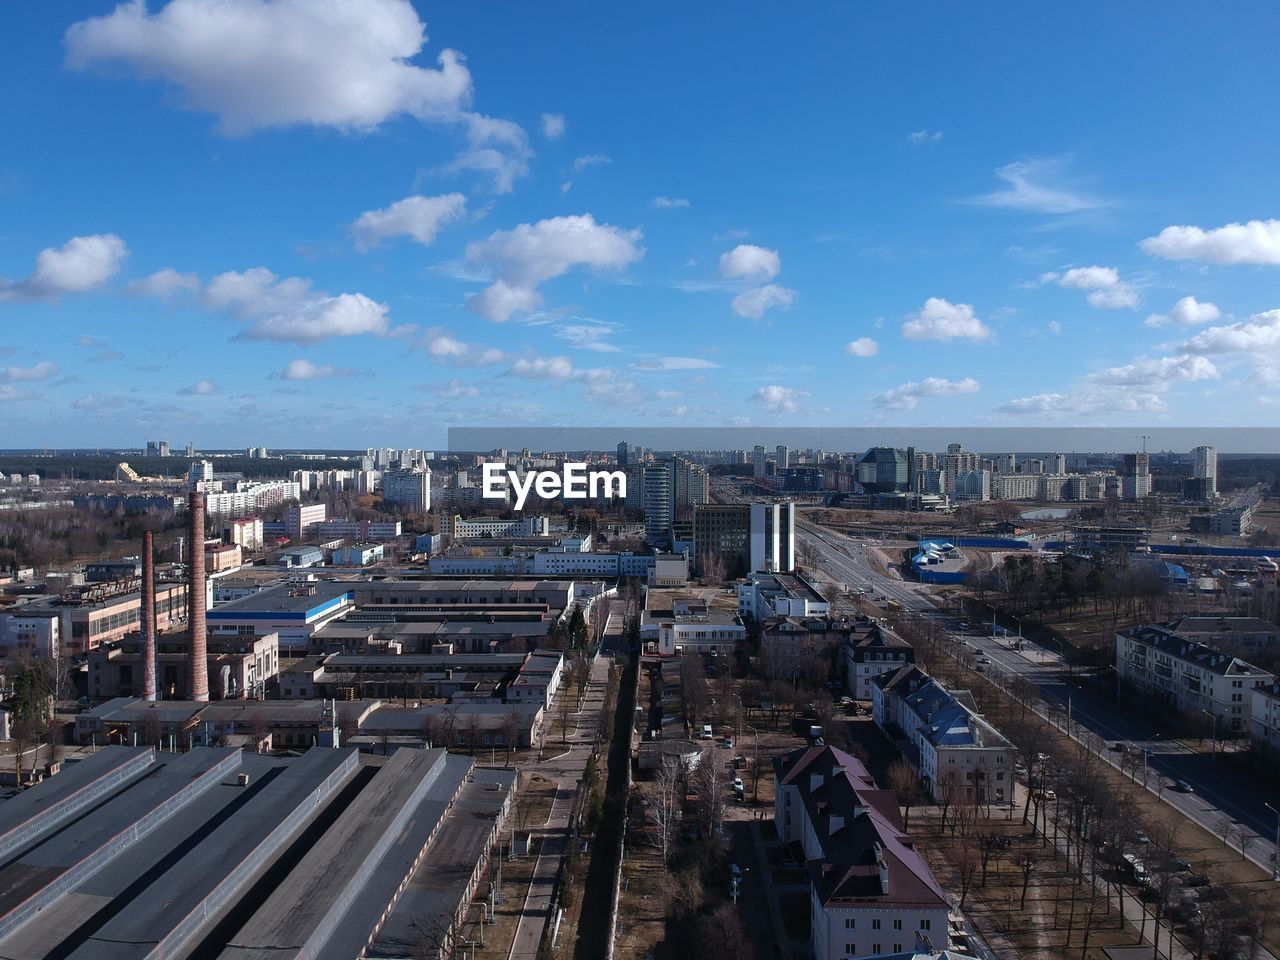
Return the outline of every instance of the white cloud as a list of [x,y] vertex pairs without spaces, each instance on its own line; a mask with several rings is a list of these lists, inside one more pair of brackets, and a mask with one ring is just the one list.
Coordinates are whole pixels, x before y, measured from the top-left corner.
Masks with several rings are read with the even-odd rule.
[[512,230],[495,232],[486,240],[469,244],[465,255],[471,265],[490,270],[496,277],[496,281],[483,291],[468,298],[466,307],[473,313],[498,322],[507,321],[515,312],[528,312],[543,302],[537,286],[579,265],[599,269],[620,269],[642,258],[644,251],[639,245],[642,235],[639,230],[625,230],[596,222],[590,214],[546,219],[533,224],[521,224]]
[[1121,280],[1115,268],[1096,266],[1070,268],[1064,272],[1050,272],[1042,275],[1041,281],[1055,283],[1061,287],[1088,291],[1087,300],[1092,306],[1103,309],[1133,308],[1140,302],[1137,293],[1131,285]]
[[355,336],[369,334],[384,336],[390,333],[386,305],[375,301],[362,294],[356,293],[321,298],[304,304],[286,313],[266,317],[252,323],[240,336],[249,340],[267,340],[303,344],[314,344],[332,337]]
[[780,272],[781,266],[780,257],[777,251],[750,244],[741,244],[721,255],[719,262],[719,276],[725,280],[740,279],[747,279],[755,281],[772,280]]
[[1258,354],[1273,353],[1280,350],[1280,308],[1251,316],[1245,320],[1206,329],[1177,347],[1179,352],[1199,355],[1239,353]]
[[613,325],[602,323],[570,323],[558,327],[555,332],[558,338],[568,341],[574,348],[604,353],[618,352],[620,348],[604,339],[613,333],[615,329]]
[[943,138],[943,134],[939,131],[930,131],[926,129],[921,129],[908,134],[907,141],[914,145],[932,145],[940,142]]
[[988,339],[992,331],[976,317],[973,306],[966,304],[954,304],[942,298],[931,297],[927,299],[920,312],[913,315],[902,324],[901,332],[906,339],[919,340]]
[[455,378],[445,383],[439,383],[428,386],[429,390],[439,396],[446,399],[473,398],[481,396],[481,390],[477,387],[464,384],[459,380]]
[[543,113],[541,117],[542,135],[549,140],[556,140],[562,138],[566,129],[566,118],[561,114]]
[[427,331],[417,344],[438,362],[459,367],[470,367],[496,364],[504,361],[506,357],[502,351],[495,348],[487,348],[461,341],[446,329],[436,326]]
[[193,273],[182,273],[172,268],[164,268],[144,278],[130,282],[127,288],[128,293],[168,302],[180,295],[192,295],[198,293],[202,286],[199,277]]
[[1056,321],[1048,321],[1047,328],[1050,333],[1056,336],[1061,334],[1062,330],[1060,322]]
[[574,377],[574,370],[571,360],[565,356],[522,358],[518,359],[507,372],[511,375],[531,379],[566,380]]
[[872,398],[872,402],[885,409],[910,411],[915,409],[920,399],[926,398],[978,393],[981,385],[974,378],[965,378],[958,381],[952,381],[942,378],[930,377],[918,382],[906,383]]
[[1169,326],[1194,326],[1212,322],[1220,318],[1222,311],[1214,304],[1209,302],[1201,303],[1192,296],[1180,298],[1167,315],[1150,314],[1145,321],[1146,325],[1154,327]]
[[340,368],[330,365],[318,365],[306,359],[296,359],[289,362],[279,376],[280,379],[288,381],[303,381],[325,379],[336,377],[349,376],[352,370],[346,368]]
[[31,382],[47,380],[57,376],[61,371],[60,365],[50,361],[41,361],[30,367],[9,366],[0,371],[0,380],[7,382]]
[[244,319],[276,314],[294,309],[317,296],[311,289],[311,281],[300,277],[279,278],[267,267],[257,267],[244,271],[229,271],[215,276],[205,288],[204,299],[207,305],[214,309],[232,311],[237,317]]
[[215,394],[217,390],[215,383],[211,380],[207,379],[202,379],[178,391],[179,395],[198,396],[207,396]]
[[580,172],[592,166],[612,164],[612,159],[606,155],[602,154],[594,154],[576,157],[573,162],[572,167],[576,172]]
[[690,205],[689,199],[684,198],[661,196],[654,197],[653,206],[658,209],[673,209],[688,208]]
[[1280,265],[1280,220],[1270,219],[1228,224],[1218,228],[1207,230],[1194,226],[1168,226],[1156,236],[1144,239],[1139,245],[1149,254],[1167,259],[1184,260],[1195,260],[1224,265],[1245,264]]
[[501,194],[511,193],[516,180],[528,174],[529,162],[533,155],[524,129],[512,122],[471,113],[463,115],[468,145],[457,157],[443,168],[444,173],[455,173],[468,170],[476,171],[492,177],[494,192]]
[[1142,393],[1127,390],[1090,390],[1070,394],[1046,393],[1014,399],[998,406],[994,410],[995,414],[1020,416],[1031,415],[1086,415],[1102,413],[1152,413],[1165,411],[1167,404],[1155,393]]
[[1106,206],[1107,202],[1060,182],[1067,162],[1060,158],[1035,158],[1013,162],[996,169],[995,174],[1006,186],[987,194],[972,198],[968,202],[979,205],[1053,215],[1072,214]]
[[111,61],[128,63],[146,76],[163,78],[182,88],[187,106],[217,114],[224,132],[241,135],[256,129],[306,124],[366,131],[402,113],[423,120],[454,120],[471,94],[471,77],[458,54],[446,49],[438,58],[439,69],[425,69],[411,63],[426,43],[425,29],[409,0],[350,0],[340,3],[317,3],[304,0],[171,0],[152,15],[143,0],[130,0],[107,15],[74,23],[66,33],[68,65],[77,68]]
[[37,255],[35,269],[27,278],[15,282],[0,277],[0,301],[55,298],[63,294],[84,293],[101,286],[116,275],[128,253],[128,248],[122,239],[113,233],[73,237],[60,248],[45,248]]
[[0,402],[13,402],[34,399],[36,395],[26,392],[7,384],[0,384]]
[[800,400],[811,395],[807,392],[777,385],[769,385],[757,389],[748,399],[764,408],[769,413],[778,414],[782,413],[791,414],[798,411]]
[[851,356],[858,357],[871,357],[876,356],[879,352],[879,345],[875,340],[866,337],[862,337],[851,341],[845,346],[845,352]]
[[1157,392],[1165,390],[1177,382],[1194,381],[1219,378],[1220,374],[1215,365],[1205,357],[1184,355],[1158,358],[1140,358],[1126,365],[1114,367],[1088,375],[1085,379],[1089,383],[1113,386],[1145,386]]
[[650,371],[671,371],[712,369],[720,367],[718,363],[702,358],[671,356],[665,357],[653,357],[639,359],[631,365],[636,369]]
[[363,252],[378,245],[384,239],[405,235],[423,246],[432,244],[442,226],[461,217],[465,211],[466,199],[460,192],[431,197],[413,195],[397,201],[385,208],[364,212],[350,227],[358,249]]
[[761,319],[766,311],[774,307],[788,308],[795,302],[796,292],[776,284],[769,284],[742,292],[733,298],[730,305],[733,312],[744,318],[755,320]]

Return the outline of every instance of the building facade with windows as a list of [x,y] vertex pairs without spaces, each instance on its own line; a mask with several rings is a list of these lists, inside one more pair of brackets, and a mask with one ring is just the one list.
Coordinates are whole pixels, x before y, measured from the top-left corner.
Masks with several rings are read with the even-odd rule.
[[862,763],[845,752],[828,746],[803,748],[775,758],[775,829],[782,842],[801,845],[810,884],[810,923],[812,954],[815,960],[840,960],[900,953],[913,948],[922,935],[941,948],[949,946],[947,896],[902,828],[895,794],[879,789]]
[[1115,635],[1115,667],[1121,683],[1131,695],[1150,706],[1176,709],[1192,718],[1201,713],[1211,714],[1214,732],[1250,732],[1254,689],[1275,683],[1275,675],[1232,655],[1183,636],[1170,625],[1142,625]]

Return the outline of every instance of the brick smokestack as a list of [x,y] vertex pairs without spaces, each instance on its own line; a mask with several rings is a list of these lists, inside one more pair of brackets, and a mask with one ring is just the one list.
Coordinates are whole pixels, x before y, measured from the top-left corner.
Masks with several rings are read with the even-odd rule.
[[157,700],[156,675],[156,635],[154,549],[153,534],[148,530],[144,535],[142,566],[143,589],[142,600],[143,680],[143,699],[150,701]]
[[205,498],[202,492],[192,491],[189,498],[189,577],[187,603],[190,634],[188,674],[189,680],[188,698],[194,701],[205,702],[209,700],[205,601],[206,597],[204,545],[205,533],[204,526]]

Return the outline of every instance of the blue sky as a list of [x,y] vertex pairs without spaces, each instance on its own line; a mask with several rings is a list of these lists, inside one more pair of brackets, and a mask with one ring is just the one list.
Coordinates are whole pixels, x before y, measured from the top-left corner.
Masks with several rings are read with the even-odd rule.
[[1280,132],[1268,64],[1280,12],[1264,3],[1022,5],[727,4],[449,3],[355,0],[323,6],[298,0],[152,0],[148,3],[5,4],[0,23],[0,381],[3,446],[139,445],[152,437],[205,446],[442,445],[446,426],[518,423],[581,425],[1272,425],[1280,411]]

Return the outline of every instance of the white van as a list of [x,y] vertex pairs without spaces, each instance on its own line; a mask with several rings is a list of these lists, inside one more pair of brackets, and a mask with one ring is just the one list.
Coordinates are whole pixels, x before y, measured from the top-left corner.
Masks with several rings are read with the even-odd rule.
[[711,724],[703,724],[702,728],[701,737],[703,739],[713,739],[714,737],[713,730]]

